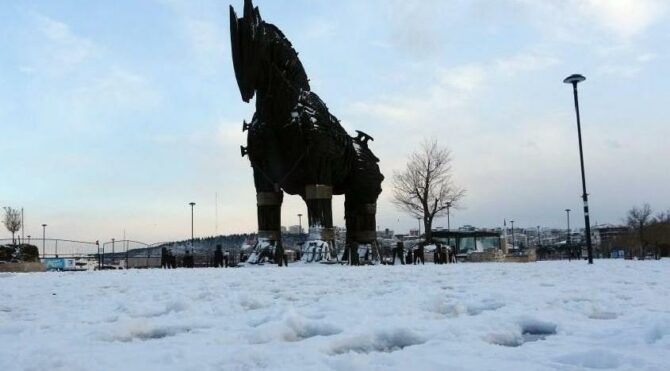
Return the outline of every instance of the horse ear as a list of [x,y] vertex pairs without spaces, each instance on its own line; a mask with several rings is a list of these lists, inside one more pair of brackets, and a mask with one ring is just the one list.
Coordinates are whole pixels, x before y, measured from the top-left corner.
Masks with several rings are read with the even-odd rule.
[[244,9],[243,16],[246,18],[252,14],[253,10],[253,4],[251,0],[245,0],[244,5]]
[[254,7],[254,6],[251,0],[245,0],[244,7],[243,17],[245,21],[252,25],[256,25],[260,24],[261,20],[260,12],[258,7]]

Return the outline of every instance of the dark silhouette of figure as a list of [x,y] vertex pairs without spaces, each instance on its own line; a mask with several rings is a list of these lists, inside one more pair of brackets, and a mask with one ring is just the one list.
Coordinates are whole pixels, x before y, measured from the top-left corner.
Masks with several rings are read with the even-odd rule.
[[421,264],[425,264],[424,255],[424,243],[422,242],[420,243],[419,243],[415,252],[414,253],[414,264],[417,264],[418,261],[421,261]]
[[411,265],[409,264],[413,264],[413,251],[410,247],[407,252],[406,259],[406,264]]
[[214,254],[214,266],[218,268],[219,267],[223,267],[227,266],[227,262],[225,261],[228,259],[224,259],[224,256],[221,245],[217,245]]
[[186,250],[182,261],[183,263],[183,267],[188,268],[193,268],[194,266],[194,258],[193,254]]
[[393,254],[392,263],[390,264],[394,265],[395,263],[396,257],[398,257],[402,265],[406,264],[405,263],[404,252],[404,245],[402,241],[398,241],[395,248],[393,250]]
[[171,255],[169,251],[166,247],[162,247],[164,248],[161,248],[161,267],[165,269],[171,268],[170,257]]
[[358,130],[356,138],[349,136],[336,117],[331,114],[323,101],[312,91],[305,71],[292,45],[278,28],[262,19],[258,8],[254,7],[251,0],[244,1],[243,17],[238,18],[231,5],[230,10],[231,50],[235,75],[242,100],[248,102],[255,96],[256,110],[250,123],[243,122],[242,131],[248,131],[246,147],[241,147],[242,156],[248,155],[252,168],[257,197],[258,239],[268,242],[256,246],[273,252],[268,257],[281,265],[284,250],[281,240],[281,208],[284,193],[301,196],[307,205],[309,230],[318,235],[318,239],[334,244],[334,234],[332,216],[332,195],[345,195],[346,244],[351,264],[358,264],[357,244],[376,244],[376,202],[381,190],[381,183],[384,178],[379,169],[378,160],[367,146],[372,137]]

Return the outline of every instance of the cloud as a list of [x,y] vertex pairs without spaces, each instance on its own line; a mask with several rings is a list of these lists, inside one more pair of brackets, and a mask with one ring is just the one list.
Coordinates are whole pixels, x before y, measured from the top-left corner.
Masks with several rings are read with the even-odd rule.
[[94,110],[98,110],[113,113],[120,110],[132,110],[149,108],[157,106],[160,102],[161,98],[159,93],[153,88],[148,80],[140,75],[119,67],[115,67],[106,73],[100,76],[95,77],[79,86],[74,90],[71,97],[74,107],[88,107]]
[[441,88],[450,88],[462,93],[471,93],[479,89],[486,80],[486,73],[483,67],[476,65],[463,65],[448,69],[440,69],[438,73],[438,80],[441,84]]
[[585,19],[593,19],[600,28],[611,33],[624,40],[628,40],[638,36],[643,33],[663,16],[667,8],[667,2],[656,0],[590,0],[574,2],[572,3]]
[[439,17],[441,6],[440,1],[428,0],[418,1],[396,0],[383,3],[386,10],[390,27],[390,32],[389,39],[390,43],[400,49],[407,50],[417,57],[432,55],[441,49],[442,40],[441,23]]
[[100,52],[100,48],[88,39],[75,34],[66,23],[41,15],[36,15],[35,18],[40,35],[47,41],[44,45],[44,49],[42,54],[43,59],[38,62],[42,68],[46,68],[53,73],[58,74],[68,73],[86,61],[91,59]]
[[197,62],[201,73],[211,74],[221,70],[226,57],[229,43],[228,38],[228,31],[224,29],[223,22],[216,22],[200,19],[192,18],[188,18],[183,21],[184,32]]
[[[400,93],[394,96],[375,97],[367,101],[354,102],[351,107],[353,113],[375,116],[384,121],[402,126],[414,125],[418,122],[423,122],[431,120],[431,116],[442,116],[444,112],[464,108],[476,100],[482,92],[486,91],[489,85],[504,80],[508,80],[521,73],[542,71],[561,62],[558,58],[533,51],[519,53],[507,58],[499,58],[489,63],[479,64],[465,64],[453,66],[439,66],[429,69],[431,71],[416,79],[423,83],[419,93],[411,92]],[[430,81],[431,85],[426,85],[425,81]]]
[[556,1],[515,0],[515,2],[522,5],[526,12],[526,16],[541,30],[560,40],[583,43],[590,39],[594,33],[599,33],[614,39],[618,43],[626,44],[641,36],[664,16],[668,7],[668,3],[662,0],[578,0]]
[[606,64],[600,66],[596,68],[596,73],[600,75],[606,75],[622,77],[627,78],[631,78],[635,76],[640,72],[641,68],[639,65],[613,64]]
[[499,59],[494,62],[494,65],[498,72],[508,77],[512,77],[524,72],[542,70],[557,64],[561,61],[556,57],[534,53],[522,53],[506,59]]

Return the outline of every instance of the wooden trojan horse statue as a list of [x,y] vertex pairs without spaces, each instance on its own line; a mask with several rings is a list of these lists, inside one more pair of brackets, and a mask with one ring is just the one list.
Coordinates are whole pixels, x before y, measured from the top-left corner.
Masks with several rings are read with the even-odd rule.
[[248,102],[256,95],[256,110],[250,123],[243,122],[242,131],[248,131],[247,146],[240,147],[242,156],[248,155],[252,167],[257,195],[259,242],[273,252],[274,260],[281,265],[283,253],[281,238],[281,206],[284,192],[301,196],[307,205],[310,238],[329,242],[334,247],[332,211],[332,195],[344,194],[347,235],[347,252],[344,256],[353,264],[358,264],[358,244],[376,244],[376,204],[384,177],[380,172],[377,159],[368,147],[370,136],[359,131],[356,137],[349,136],[318,96],[310,90],[309,81],[297,54],[291,44],[277,27],[262,20],[258,8],[253,6],[251,0],[245,0],[243,16],[239,19],[231,5],[230,10],[230,26],[232,55],[235,74],[243,101]]

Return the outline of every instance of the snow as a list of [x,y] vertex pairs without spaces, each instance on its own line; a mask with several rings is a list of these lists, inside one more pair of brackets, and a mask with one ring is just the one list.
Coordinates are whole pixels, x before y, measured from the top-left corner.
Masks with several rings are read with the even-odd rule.
[[375,266],[355,267],[297,263],[285,268],[270,266],[217,269],[138,270],[88,272],[0,273],[0,370],[217,370],[221,369],[338,370],[579,370],[583,369],[668,370],[670,344],[670,260],[655,261],[596,260],[592,267],[583,262],[493,263],[408,266]]

